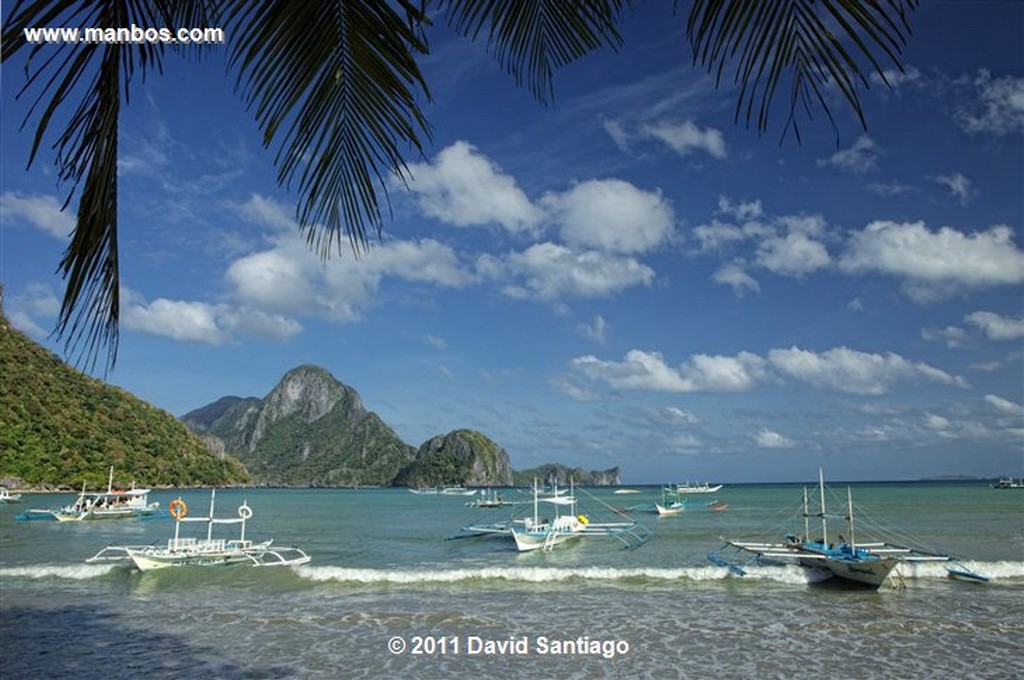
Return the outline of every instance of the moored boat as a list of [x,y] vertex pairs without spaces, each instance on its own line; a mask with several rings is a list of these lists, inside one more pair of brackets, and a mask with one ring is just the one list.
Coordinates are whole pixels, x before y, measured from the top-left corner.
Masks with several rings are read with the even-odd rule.
[[725,485],[721,484],[712,486],[707,483],[691,484],[688,482],[684,484],[677,484],[674,488],[669,487],[670,493],[681,494],[705,494],[714,493],[722,489]]
[[[832,576],[846,582],[878,589],[901,563],[947,562],[946,569],[951,578],[984,582],[987,578],[970,570],[952,556],[943,553],[908,547],[882,541],[857,542],[855,534],[854,508],[851,489],[847,488],[846,514],[831,515],[826,512],[823,472],[819,471],[820,511],[813,513],[808,509],[808,494],[805,486],[803,498],[804,531],[802,535],[787,534],[781,543],[731,540],[708,556],[708,560],[738,575],[746,575],[748,566],[764,564],[796,564],[803,567],[823,570]],[[845,521],[849,540],[841,534],[835,534],[835,540],[830,540],[829,525],[830,520]],[[810,518],[822,519],[820,538],[810,539]]]
[[0,487],[0,504],[9,503],[20,503],[23,495],[11,493],[7,487]]
[[145,488],[136,489],[133,481],[131,488],[126,490],[114,490],[113,485],[113,466],[110,467],[107,491],[87,492],[84,485],[74,502],[68,505],[46,509],[31,509],[20,515],[18,519],[55,519],[60,522],[70,522],[115,519],[131,519],[153,515],[159,512],[160,503],[148,501],[148,495],[152,490]]
[[[211,494],[210,508],[208,516],[188,517],[188,507],[180,497],[171,502],[169,510],[175,521],[175,532],[165,545],[140,545],[108,546],[86,561],[90,563],[128,563],[141,571],[186,566],[296,566],[308,563],[312,558],[300,548],[273,546],[273,539],[257,543],[245,538],[246,523],[254,514],[245,502],[237,509],[238,518],[214,518],[215,489]],[[180,532],[183,523],[201,523],[206,525],[206,537],[181,537]],[[239,525],[239,538],[227,539],[213,536],[214,525]]]

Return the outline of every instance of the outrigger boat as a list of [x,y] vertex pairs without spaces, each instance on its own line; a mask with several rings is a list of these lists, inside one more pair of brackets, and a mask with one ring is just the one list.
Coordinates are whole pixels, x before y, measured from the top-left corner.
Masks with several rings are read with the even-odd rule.
[[685,484],[677,484],[674,489],[669,487],[670,493],[679,494],[707,494],[714,493],[722,489],[725,485],[721,484],[710,486],[707,482],[692,485],[688,482]]
[[[625,550],[638,547],[654,537],[654,533],[636,521],[618,522],[593,522],[585,515],[577,512],[576,488],[570,487],[569,492],[556,490],[553,495],[545,496],[535,480],[533,488],[533,517],[513,519],[503,522],[475,524],[464,526],[461,534],[449,537],[451,539],[492,536],[497,537],[510,536],[519,552],[550,551],[556,546],[586,536],[612,536],[619,540]],[[540,503],[550,504],[554,510],[554,519],[541,518]],[[620,514],[611,507],[595,498],[600,503]]]
[[113,490],[113,465],[109,473],[107,490],[98,492],[86,492],[84,483],[81,491],[74,502],[65,506],[48,509],[30,509],[17,518],[22,519],[55,519],[60,522],[70,522],[113,519],[130,519],[154,515],[159,512],[159,502],[148,502],[149,489],[136,489],[133,483],[129,490]]
[[[710,562],[729,569],[734,574],[746,576],[748,566],[768,564],[797,564],[803,567],[822,570],[845,582],[878,589],[900,563],[948,562],[947,573],[952,578],[982,582],[989,579],[974,572],[949,555],[883,542],[856,542],[851,489],[847,487],[847,513],[842,515],[831,515],[826,512],[823,473],[819,470],[820,512],[814,513],[809,512],[807,488],[804,489],[803,504],[804,531],[802,536],[787,534],[781,543],[728,540],[721,548],[707,556]],[[835,542],[830,541],[828,520],[846,521],[849,540],[837,533]],[[810,518],[821,518],[821,538],[810,540]]]
[[[245,502],[237,509],[238,518],[214,519],[215,489],[211,494],[209,515],[204,517],[188,517],[188,508],[180,497],[170,503],[169,510],[176,523],[174,535],[165,545],[108,546],[86,561],[88,563],[129,563],[141,571],[148,571],[170,567],[191,566],[228,566],[232,565],[265,566],[296,566],[308,563],[312,558],[301,549],[294,547],[275,547],[272,540],[256,543],[245,538],[245,524],[254,515],[252,510]],[[189,522],[207,524],[206,538],[180,537],[181,524]],[[240,525],[239,539],[213,538],[213,525]]]

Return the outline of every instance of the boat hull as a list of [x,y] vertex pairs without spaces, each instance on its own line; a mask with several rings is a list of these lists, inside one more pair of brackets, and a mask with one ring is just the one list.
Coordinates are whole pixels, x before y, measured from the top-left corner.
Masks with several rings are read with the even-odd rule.
[[806,567],[823,569],[829,572],[835,577],[846,582],[877,589],[883,584],[897,564],[898,560],[887,558],[859,560],[840,559],[801,559],[800,564]]
[[512,528],[511,533],[517,548],[521,552],[526,552],[538,550],[550,550],[551,548],[582,536],[582,531],[557,531],[553,534],[549,532],[532,532],[519,530]]

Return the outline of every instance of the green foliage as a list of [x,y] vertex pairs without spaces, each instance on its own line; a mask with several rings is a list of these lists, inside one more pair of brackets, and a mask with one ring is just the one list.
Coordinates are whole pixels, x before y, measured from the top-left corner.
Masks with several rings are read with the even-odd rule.
[[140,486],[186,486],[239,484],[247,482],[250,477],[242,465],[232,457],[217,458],[173,416],[138,399],[123,390],[105,384],[67,366],[60,359],[10,327],[5,317],[0,313],[0,478],[17,477],[29,486],[42,486],[106,488],[110,465],[115,467],[115,486],[125,488],[134,481]]

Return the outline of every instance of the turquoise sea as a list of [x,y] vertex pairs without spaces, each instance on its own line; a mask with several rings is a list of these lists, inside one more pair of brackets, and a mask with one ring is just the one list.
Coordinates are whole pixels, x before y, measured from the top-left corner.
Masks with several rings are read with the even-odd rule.
[[[901,570],[901,583],[874,591],[840,588],[799,567],[757,567],[741,578],[705,561],[723,537],[777,539],[795,526],[801,485],[729,485],[713,497],[730,505],[723,513],[704,509],[709,497],[692,496],[686,511],[676,516],[635,515],[658,535],[638,550],[622,550],[613,538],[587,538],[546,553],[518,554],[509,539],[447,539],[469,522],[506,519],[510,510],[465,507],[466,497],[414,495],[405,490],[254,489],[217,491],[217,516],[230,515],[244,499],[256,513],[247,527],[247,537],[302,547],[314,560],[298,569],[184,568],[144,573],[83,562],[106,545],[163,542],[174,532],[170,518],[69,524],[14,520],[24,509],[70,502],[72,494],[28,495],[21,504],[0,506],[0,674],[4,678],[380,678],[544,677],[549,678],[780,678],[806,674],[827,678],[1024,678],[1024,491],[994,490],[982,483],[854,483],[852,490],[858,514],[896,529],[905,538],[961,556],[969,567],[992,578],[983,585],[948,580],[939,564]],[[613,519],[603,503],[617,507],[660,501],[658,487],[636,487],[641,494],[615,495],[612,489],[588,489],[579,508],[596,521]],[[209,490],[180,492],[194,514],[208,507]],[[164,507],[179,493],[160,491],[150,495]],[[503,497],[529,503],[530,495],[506,488]],[[832,485],[845,498],[845,486]]]

